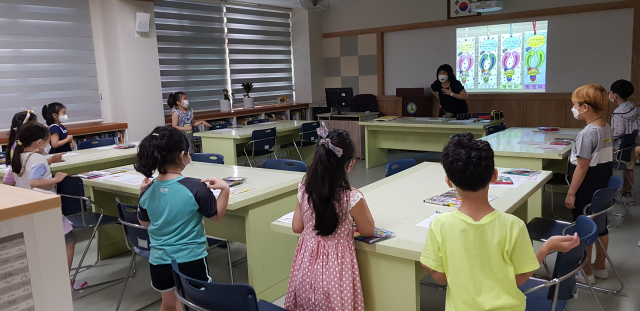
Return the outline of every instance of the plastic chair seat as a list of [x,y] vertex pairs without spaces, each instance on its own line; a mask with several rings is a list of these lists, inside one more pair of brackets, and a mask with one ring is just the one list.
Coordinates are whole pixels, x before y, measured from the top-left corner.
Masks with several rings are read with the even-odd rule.
[[[304,141],[302,142],[296,142],[297,146],[300,147],[309,147],[314,146],[317,144],[314,142],[310,142]],[[293,148],[295,144],[291,143],[287,143],[289,144],[285,144],[281,145],[281,148]]]
[[258,304],[258,307],[259,311],[286,311],[286,309],[282,308],[271,303],[263,300],[259,300],[257,304]]
[[562,231],[571,223],[549,219],[541,218],[533,218],[527,225],[527,229],[529,233],[530,239],[538,241],[542,241],[546,240],[550,237],[556,235],[562,235]]
[[225,249],[227,248],[227,241],[223,240],[217,239],[207,236],[207,243],[208,247],[212,248],[213,247],[219,247]]
[[[542,290],[539,290],[526,294],[527,299],[526,302],[526,310],[529,311],[551,310],[552,304],[552,300],[548,300],[548,291]],[[548,281],[534,278],[531,278],[518,288],[522,291],[524,291],[532,288],[546,283]],[[561,311],[565,309],[568,300],[562,300],[558,299],[556,306],[556,311]]]
[[134,248],[134,252],[139,256],[143,258],[148,260],[150,256],[150,250],[146,250],[139,248],[135,247],[137,248]]
[[[100,214],[94,213],[84,213],[84,223],[83,225],[82,215],[79,214],[70,216],[66,216],[68,220],[72,223],[72,228],[83,228],[94,227],[98,222],[100,218]],[[113,224],[118,223],[118,218],[113,216],[103,215],[100,225]],[[85,223],[87,227],[84,226]]]

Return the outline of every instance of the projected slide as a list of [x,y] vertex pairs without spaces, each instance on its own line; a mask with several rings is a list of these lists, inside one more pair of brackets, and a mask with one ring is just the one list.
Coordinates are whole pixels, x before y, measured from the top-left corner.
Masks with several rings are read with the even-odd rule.
[[456,73],[458,78],[467,90],[474,92],[545,92],[547,83],[547,76],[546,65],[548,57],[547,52],[547,45],[548,21],[534,21],[528,22],[460,28],[456,32],[457,39],[456,54]]

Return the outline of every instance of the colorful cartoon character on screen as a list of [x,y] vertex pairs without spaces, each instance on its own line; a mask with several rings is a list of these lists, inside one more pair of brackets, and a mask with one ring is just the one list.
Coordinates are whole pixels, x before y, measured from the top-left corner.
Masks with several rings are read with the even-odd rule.
[[510,83],[512,82],[513,76],[515,74],[515,70],[514,69],[519,65],[520,57],[519,53],[516,51],[512,51],[514,52],[506,52],[503,57],[502,62],[504,70],[504,73],[507,79],[507,82]]
[[481,57],[480,62],[482,70],[482,77],[485,85],[488,83],[490,78],[492,69],[495,67],[496,63],[496,55],[493,53],[488,53],[490,54],[485,54]]
[[[530,50],[527,54],[525,58],[525,65],[527,66],[528,72],[527,72],[529,76],[532,83],[536,82],[537,75],[539,74],[539,69],[544,62],[545,58],[545,53],[541,50]],[[535,55],[536,57],[537,55],[537,62],[535,66],[532,66],[532,61]]]
[[466,84],[469,74],[468,72],[471,67],[472,69],[473,63],[473,57],[469,54],[463,54],[465,55],[460,56],[458,60],[458,67],[460,71],[460,75],[462,83]]

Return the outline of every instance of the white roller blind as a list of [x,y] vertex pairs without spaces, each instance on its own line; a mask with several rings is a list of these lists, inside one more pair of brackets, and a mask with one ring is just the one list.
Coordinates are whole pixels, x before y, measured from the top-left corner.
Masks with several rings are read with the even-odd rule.
[[[286,12],[238,6],[226,5],[226,19],[229,54],[231,87],[238,96],[243,93],[240,83],[251,82],[255,85],[251,96],[255,98],[256,105],[270,103],[274,103],[277,96],[286,96],[293,101],[292,51],[290,13]],[[241,99],[235,103],[241,103]]]
[[37,108],[39,117],[43,105],[56,101],[65,105],[72,122],[101,119],[101,113],[93,42],[88,0],[0,0],[0,129],[9,129],[12,116],[21,108]]
[[154,5],[156,27],[163,96],[166,110],[170,109],[166,105],[166,100],[171,92],[182,91],[187,93],[191,107],[195,110],[219,108],[219,99],[222,99],[223,89],[227,88],[228,82],[228,74],[225,41],[223,7],[219,5],[207,4],[188,1],[174,0],[165,0]]

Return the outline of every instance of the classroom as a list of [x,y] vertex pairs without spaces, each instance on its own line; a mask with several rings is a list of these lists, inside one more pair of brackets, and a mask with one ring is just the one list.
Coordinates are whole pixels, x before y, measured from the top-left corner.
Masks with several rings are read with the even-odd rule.
[[640,145],[640,0],[0,0],[0,310],[25,311],[111,310],[136,311],[196,311],[528,310],[640,310],[640,187],[634,184]]

